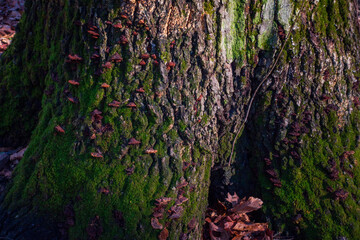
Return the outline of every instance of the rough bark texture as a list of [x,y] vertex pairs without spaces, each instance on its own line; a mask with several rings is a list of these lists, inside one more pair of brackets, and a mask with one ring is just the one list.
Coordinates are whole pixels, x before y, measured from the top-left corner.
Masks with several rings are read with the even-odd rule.
[[[15,176],[1,205],[3,219],[1,233],[10,237],[30,239],[34,236],[61,237],[55,228],[41,224],[45,221],[56,224],[71,239],[156,239],[160,232],[150,226],[155,200],[161,197],[173,197],[166,210],[173,205],[180,192],[190,200],[182,204],[184,211],[179,219],[171,220],[166,213],[160,221],[170,232],[170,239],[200,239],[203,216],[209,193],[211,202],[230,190],[244,194],[256,194],[264,200],[265,213],[275,230],[313,239],[330,239],[344,236],[352,239],[360,234],[358,207],[360,198],[360,174],[357,162],[359,131],[358,55],[359,31],[355,1],[325,0],[300,2],[291,0],[193,1],[117,1],[113,0],[47,1],[26,1],[26,9],[13,43],[0,59],[0,109],[3,115],[0,124],[0,145],[18,145],[30,142],[24,158],[16,169]],[[255,98],[248,122],[237,143],[231,167],[227,167],[233,142],[244,118],[251,96],[270,68],[276,62],[276,67]],[[124,59],[98,75],[100,69],[117,51]],[[283,187],[273,187],[265,170],[274,169]],[[140,56],[145,53],[156,54],[158,67],[150,57],[142,67]],[[77,54],[84,59],[80,63],[66,63],[68,54]],[[94,40],[88,32],[91,26],[98,27],[99,38]],[[198,226],[189,232],[187,225],[194,216],[197,220]],[[137,146],[127,145],[132,136],[142,143]],[[123,24],[121,30],[109,25],[106,21]],[[114,100],[121,102],[119,109],[107,105]],[[54,129],[58,124],[65,130],[65,134],[56,133]],[[75,87],[67,82],[76,78],[81,85]],[[96,108],[102,112],[100,121],[93,113]],[[279,61],[275,62],[283,44],[286,44]],[[157,150],[156,154],[144,154],[151,147]],[[91,157],[98,149],[104,158]],[[136,109],[125,107],[129,102],[136,103]],[[40,226],[26,226],[34,219]],[[90,58],[95,52],[101,57],[97,60]],[[76,98],[77,103],[69,102],[68,97]],[[110,84],[110,88],[101,88],[102,83]],[[169,62],[175,62],[175,67],[169,69]],[[270,164],[266,165],[263,158],[269,158]],[[136,92],[142,86],[146,93]],[[189,184],[184,187],[178,186],[185,181]],[[124,222],[118,220],[121,211]],[[128,44],[120,44],[126,37]],[[127,174],[133,166],[134,174]],[[287,42],[285,35],[291,33]]]

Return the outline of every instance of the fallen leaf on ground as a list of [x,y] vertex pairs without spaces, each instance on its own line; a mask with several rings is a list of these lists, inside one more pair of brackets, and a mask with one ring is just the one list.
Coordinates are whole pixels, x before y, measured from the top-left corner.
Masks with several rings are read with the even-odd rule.
[[10,161],[19,160],[17,159],[22,159],[27,148],[28,147],[24,148],[17,152],[11,155],[10,156]]
[[238,213],[238,214],[251,212],[257,210],[261,208],[263,203],[261,199],[252,197],[249,197],[248,200],[241,200],[240,203],[235,206],[229,211],[234,212]]
[[235,192],[234,195],[232,195],[229,193],[227,193],[227,198],[225,198],[225,200],[232,204],[233,207],[237,204],[239,203],[239,198],[237,194]]

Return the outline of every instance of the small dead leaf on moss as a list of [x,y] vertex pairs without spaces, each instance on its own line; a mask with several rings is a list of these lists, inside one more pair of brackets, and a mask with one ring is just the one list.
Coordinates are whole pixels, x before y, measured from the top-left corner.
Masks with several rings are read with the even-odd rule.
[[56,125],[54,129],[56,130],[56,132],[63,134],[65,133],[65,131],[60,125],[57,125],[57,127]]
[[187,226],[189,230],[190,231],[194,229],[196,227],[197,223],[196,217],[193,217],[190,221]]
[[159,239],[160,240],[166,240],[168,238],[169,234],[168,230],[166,229],[168,228],[164,228],[160,233],[158,237]]
[[92,157],[97,158],[103,158],[103,155],[101,153],[93,152],[91,154]]
[[154,148],[150,148],[144,151],[146,152],[144,153],[149,154],[153,154],[157,153],[157,150],[153,149]]
[[156,202],[155,204],[158,206],[165,206],[173,199],[169,197],[162,197],[160,198],[155,200]]
[[184,197],[183,195],[179,195],[175,203],[176,205],[180,205],[189,200],[187,199],[189,198]]
[[160,223],[158,219],[156,218],[151,218],[151,226],[155,229],[163,229],[163,225],[161,224]]

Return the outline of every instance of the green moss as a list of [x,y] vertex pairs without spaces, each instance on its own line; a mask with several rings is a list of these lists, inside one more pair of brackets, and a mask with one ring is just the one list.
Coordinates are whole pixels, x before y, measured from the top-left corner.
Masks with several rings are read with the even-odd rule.
[[244,13],[246,5],[246,1],[242,0],[238,1],[231,1],[231,5],[230,3],[232,9],[229,11],[233,11],[234,17],[231,28],[231,36],[233,39],[231,48],[232,50],[232,58],[237,60],[240,64],[241,63],[245,60],[246,49],[245,45],[246,39],[246,24],[245,15]]
[[182,133],[183,132],[186,130],[187,126],[184,121],[180,120],[178,123],[179,127],[179,129]]
[[204,11],[211,16],[214,14],[214,4],[212,0],[208,0],[204,2]]
[[209,120],[209,116],[206,114],[204,114],[201,119],[201,124],[203,125],[207,125],[207,124]]

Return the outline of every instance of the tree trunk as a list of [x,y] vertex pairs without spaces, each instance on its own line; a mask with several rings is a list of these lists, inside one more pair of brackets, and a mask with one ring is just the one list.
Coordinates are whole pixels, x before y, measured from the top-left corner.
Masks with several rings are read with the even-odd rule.
[[[0,122],[0,145],[29,145],[24,157],[16,169],[14,178],[1,204],[1,234],[16,239],[52,238],[89,239],[156,239],[161,231],[152,227],[157,199],[164,197],[172,198],[158,222],[169,230],[169,239],[200,239],[204,214],[207,204],[223,198],[228,191],[236,191],[242,196],[255,194],[264,200],[264,212],[274,230],[301,238],[324,239],[359,236],[360,226],[358,219],[360,173],[358,164],[359,114],[358,83],[359,71],[357,1],[333,0],[306,1],[274,0],[213,1],[209,0],[173,1],[64,0],[52,1],[26,1],[26,9],[12,44],[0,59],[0,109],[4,120]],[[197,223],[195,229],[187,226],[194,217]],[[116,62],[115,53],[121,54],[122,62]],[[82,60],[70,60],[76,53]],[[189,200],[180,204],[181,196]],[[234,155],[231,147],[236,140]],[[151,147],[158,152],[149,153]]]

